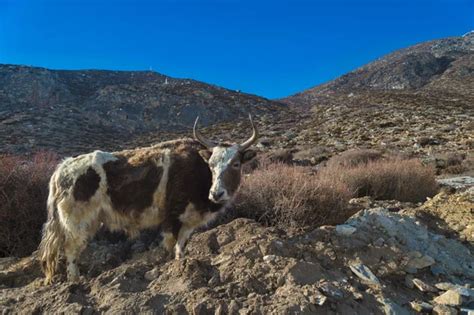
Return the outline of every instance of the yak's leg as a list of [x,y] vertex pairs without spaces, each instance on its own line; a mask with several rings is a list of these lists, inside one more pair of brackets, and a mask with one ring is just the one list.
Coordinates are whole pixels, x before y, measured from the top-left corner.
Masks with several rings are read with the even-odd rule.
[[66,258],[67,268],[67,276],[69,281],[75,281],[79,280],[80,275],[79,270],[77,266],[77,262],[82,252],[86,247],[89,239],[91,239],[96,233],[100,226],[100,222],[97,214],[93,213],[86,221],[83,217],[83,224],[73,229],[70,228],[69,232],[66,236],[64,250]]
[[179,233],[182,223],[177,220],[173,220],[169,219],[162,224],[162,233],[163,239],[162,244],[165,249],[170,253],[172,253],[176,243],[177,243]]
[[182,226],[178,234],[178,238],[175,247],[175,259],[178,260],[184,258],[184,250],[186,243],[188,240],[193,231],[193,229],[185,226]]
[[176,243],[176,239],[171,232],[162,232],[161,234],[163,238],[162,243],[162,245],[168,252],[172,252],[173,248],[174,247]]
[[64,249],[66,258],[67,268],[67,277],[69,281],[75,281],[79,280],[80,275],[79,270],[77,266],[77,261],[81,253],[85,248],[87,243],[85,239],[71,237],[67,237]]

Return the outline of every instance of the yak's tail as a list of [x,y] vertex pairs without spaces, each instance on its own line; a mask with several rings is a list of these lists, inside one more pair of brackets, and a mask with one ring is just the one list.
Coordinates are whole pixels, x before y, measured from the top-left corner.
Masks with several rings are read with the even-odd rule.
[[59,214],[57,208],[58,197],[54,173],[49,184],[49,193],[47,205],[48,209],[48,221],[43,225],[42,239],[39,246],[38,255],[42,270],[45,275],[45,284],[50,284],[57,268],[60,252],[63,247],[65,236],[64,230],[59,219]]

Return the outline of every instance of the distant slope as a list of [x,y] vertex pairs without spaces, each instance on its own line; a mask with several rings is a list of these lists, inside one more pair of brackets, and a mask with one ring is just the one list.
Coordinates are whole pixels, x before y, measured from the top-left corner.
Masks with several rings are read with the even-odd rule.
[[[381,95],[385,98],[395,95],[405,95],[421,94],[429,98],[438,97],[449,99],[457,98],[466,103],[470,103],[474,98],[474,32],[470,32],[461,37],[454,37],[426,42],[396,51],[325,84],[320,85],[286,98],[282,101],[295,106],[307,108],[315,105],[341,101],[341,96],[365,95],[364,101],[378,102],[376,95]],[[347,101],[354,103],[353,99]]]
[[42,68],[11,65],[0,65],[0,152],[26,152],[39,149],[51,149],[59,152],[75,153],[94,148],[111,149],[119,148],[127,141],[132,141],[144,134],[180,131],[191,128],[196,116],[200,114],[202,124],[206,125],[224,121],[232,121],[247,117],[247,113],[262,115],[269,115],[285,109],[286,105],[259,97],[226,89],[192,80],[171,78],[151,71],[110,71],[88,70],[81,71],[53,70]]

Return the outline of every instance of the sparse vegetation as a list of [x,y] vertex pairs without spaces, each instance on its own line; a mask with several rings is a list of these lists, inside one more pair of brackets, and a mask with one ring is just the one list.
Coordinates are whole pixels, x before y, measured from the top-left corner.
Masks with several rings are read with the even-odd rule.
[[39,242],[42,226],[46,219],[46,203],[48,191],[48,181],[57,163],[58,158],[55,154],[44,152],[39,152],[29,158],[22,157],[15,155],[0,155],[0,257],[11,256],[23,256],[28,255],[35,250]]
[[322,178],[333,178],[338,181],[347,185],[350,191],[354,192],[354,197],[370,196],[376,199],[384,200],[388,200],[392,199],[401,201],[416,202],[425,201],[427,197],[432,197],[438,190],[438,186],[435,180],[435,172],[432,167],[424,166],[418,159],[410,159],[406,160],[398,158],[391,158],[389,159],[370,161],[363,163],[346,163],[347,166],[336,163],[328,163],[327,167],[322,169],[319,175]]
[[243,180],[239,195],[236,200],[235,212],[232,216],[240,216],[253,219],[267,225],[296,228],[313,227],[328,224],[338,224],[344,222],[349,216],[353,214],[348,206],[348,199],[355,197],[370,196],[376,199],[385,200],[396,200],[414,202],[424,201],[438,192],[434,169],[423,165],[419,160],[413,159],[389,158],[384,160],[381,153],[373,150],[353,150],[334,157],[316,175],[311,167],[293,166],[281,163],[274,163],[267,160],[260,161],[260,166]]
[[474,158],[471,156],[467,156],[464,154],[452,153],[447,156],[445,168],[441,171],[444,173],[449,174],[461,174],[470,170],[474,169],[473,164],[474,166]]
[[354,167],[363,164],[367,164],[368,162],[380,160],[382,157],[382,153],[376,150],[366,149],[354,149],[345,151],[340,154],[333,157],[328,161],[328,167],[335,167],[339,166],[344,167]]
[[347,206],[351,193],[343,183],[326,178],[322,179],[314,175],[309,167],[293,166],[280,163],[268,163],[261,163],[259,168],[243,180],[241,189],[236,201],[236,215],[254,219],[263,224],[298,228],[311,226],[313,227],[326,224],[336,224],[341,223],[348,218],[351,214]]

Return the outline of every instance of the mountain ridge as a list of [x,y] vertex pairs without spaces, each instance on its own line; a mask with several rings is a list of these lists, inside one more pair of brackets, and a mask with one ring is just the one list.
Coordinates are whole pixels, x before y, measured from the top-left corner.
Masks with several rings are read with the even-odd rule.
[[424,42],[394,51],[333,80],[310,88],[280,100],[286,103],[295,106],[301,105],[306,108],[318,103],[325,103],[324,98],[342,94],[360,92],[365,93],[373,91],[379,92],[383,91],[392,92],[403,91],[429,94],[442,92],[459,95],[470,99],[474,99],[474,32],[469,32],[462,36],[445,38]]
[[254,95],[239,92],[189,79],[177,79],[154,72],[146,71],[72,70],[51,70],[44,68],[13,65],[0,65],[0,124],[2,128],[0,136],[5,141],[0,151],[26,152],[37,149],[45,149],[62,150],[61,143],[68,143],[72,153],[79,152],[94,146],[108,149],[119,148],[122,143],[129,141],[143,134],[187,130],[192,126],[197,115],[201,115],[201,124],[207,125],[247,118],[248,112],[257,115],[267,115],[286,108],[285,104]]

